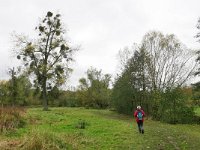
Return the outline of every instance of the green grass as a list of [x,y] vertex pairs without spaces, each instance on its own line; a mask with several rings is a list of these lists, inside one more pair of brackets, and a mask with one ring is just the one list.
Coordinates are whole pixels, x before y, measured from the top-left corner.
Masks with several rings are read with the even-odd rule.
[[[9,141],[16,142],[12,149],[20,147],[18,146],[24,142],[27,142],[27,137],[31,137],[35,132],[39,136],[43,137],[43,135],[47,133],[49,134],[43,138],[56,136],[53,140],[59,141],[64,146],[66,142],[69,149],[88,150],[100,149],[127,150],[131,149],[136,150],[148,149],[152,150],[161,149],[181,149],[179,150],[189,149],[194,150],[199,149],[200,145],[200,125],[171,125],[163,123],[150,120],[145,120],[144,125],[145,131],[144,135],[139,134],[135,121],[130,117],[124,115],[120,115],[113,111],[105,110],[101,110],[78,108],[51,108],[51,111],[44,111],[40,108],[33,108],[27,110],[26,118],[27,124],[25,128],[22,128],[10,133],[5,133],[2,135],[0,135],[0,148],[2,149],[1,145],[5,144],[5,141]],[[76,128],[80,121],[84,121],[85,125],[85,129]],[[43,143],[48,143],[48,141],[44,141]],[[200,109],[198,109],[197,112],[198,114]],[[52,138],[50,141],[52,142]]]

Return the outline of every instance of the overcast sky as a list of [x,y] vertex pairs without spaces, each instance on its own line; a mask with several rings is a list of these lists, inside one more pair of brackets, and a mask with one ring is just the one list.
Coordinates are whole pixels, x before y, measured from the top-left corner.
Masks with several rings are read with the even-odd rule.
[[16,60],[11,57],[11,49],[14,45],[11,41],[11,33],[13,32],[27,34],[30,38],[34,33],[34,28],[38,23],[40,18],[44,17],[47,11],[51,11],[62,15],[62,21],[64,22],[70,42],[76,45],[81,45],[81,49],[76,53],[75,58],[76,61],[73,65],[74,72],[72,74],[70,80],[69,85],[77,85],[79,78],[83,77],[88,68],[92,66],[98,69],[102,69],[103,73],[111,73],[114,77],[117,72],[117,63],[118,65],[117,55],[118,51],[126,46],[130,46],[134,43],[140,43],[145,33],[152,30],[157,30],[162,32],[165,34],[175,34],[188,48],[200,48],[200,43],[197,43],[194,37],[197,32],[196,26],[198,18],[200,17],[200,0],[0,0],[0,17],[1,21],[0,26],[0,79],[4,79],[8,77],[7,70],[10,67],[16,66]]

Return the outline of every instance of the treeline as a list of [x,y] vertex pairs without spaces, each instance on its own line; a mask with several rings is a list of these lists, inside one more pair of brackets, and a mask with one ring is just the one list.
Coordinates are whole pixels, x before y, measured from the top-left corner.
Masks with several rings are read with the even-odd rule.
[[[98,70],[94,68],[91,68],[87,70],[86,77],[81,78],[79,81],[79,86],[71,90],[62,90],[57,87],[53,87],[52,89],[48,89],[47,94],[47,103],[49,106],[64,107],[81,107],[102,109],[107,108],[114,108],[120,113],[132,115],[133,111],[137,105],[141,105],[146,112],[147,116],[153,118],[153,119],[171,123],[189,123],[194,122],[195,116],[193,108],[194,106],[198,106],[200,101],[198,96],[199,92],[195,86],[191,87],[177,87],[162,89],[153,89],[141,88],[138,84],[138,87],[136,83],[141,83],[137,80],[141,79],[138,76],[133,79],[133,73],[129,72],[129,74],[124,70],[121,75],[116,78],[113,86],[111,89],[111,76],[108,74],[103,74],[101,70]],[[16,76],[7,81],[1,81],[0,84],[1,102],[1,106],[40,106],[42,103],[42,91],[34,87],[29,80],[25,75]],[[140,85],[144,85],[144,83],[140,84]]]
[[[83,106],[81,107],[96,108],[106,108],[110,107],[111,103],[111,90],[109,86],[111,85],[111,75],[107,74],[103,74],[102,71],[91,67],[86,73],[86,77],[81,78],[79,81],[79,87],[69,90],[63,90],[56,86],[47,89],[47,104],[50,106],[55,106],[62,107],[60,106],[78,107]],[[12,75],[10,80],[7,81],[5,80],[0,81],[1,106],[7,105],[12,106],[38,106],[42,104],[42,97],[43,99],[42,91],[38,88],[34,87],[34,85],[25,74],[19,75],[14,71],[14,75]]]

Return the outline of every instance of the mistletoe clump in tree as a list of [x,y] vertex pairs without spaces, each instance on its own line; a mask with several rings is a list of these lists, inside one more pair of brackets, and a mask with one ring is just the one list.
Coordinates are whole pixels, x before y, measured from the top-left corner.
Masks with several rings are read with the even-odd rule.
[[47,95],[47,90],[53,86],[58,86],[62,85],[65,81],[69,74],[73,70],[69,67],[69,63],[73,60],[72,55],[75,49],[70,48],[67,42],[64,38],[65,31],[62,26],[60,18],[60,13],[55,15],[51,12],[47,12],[47,14],[41,22],[35,29],[38,33],[38,36],[36,40],[29,40],[23,36],[16,36],[16,46],[18,46],[18,53],[17,58],[23,61],[28,70],[29,74],[34,76],[34,82],[36,87],[41,89],[42,91],[43,104],[44,110],[48,110]]

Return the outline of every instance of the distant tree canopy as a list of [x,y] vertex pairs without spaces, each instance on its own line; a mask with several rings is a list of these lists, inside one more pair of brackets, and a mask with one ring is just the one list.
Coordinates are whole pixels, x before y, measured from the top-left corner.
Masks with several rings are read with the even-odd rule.
[[31,83],[25,74],[19,74],[15,68],[13,68],[9,70],[10,80],[5,81],[5,80],[0,81],[0,93],[1,97],[0,100],[2,105],[5,105],[20,106],[18,105],[22,106],[27,105],[29,97],[31,94],[31,87],[32,87]]
[[72,49],[64,38],[65,31],[60,18],[62,16],[59,14],[55,14],[55,16],[52,12],[48,12],[44,18],[35,29],[38,33],[38,38],[34,40],[35,39],[30,40],[24,36],[20,36],[16,35],[15,37],[16,43],[15,42],[16,48],[17,58],[21,60],[27,68],[28,72],[34,79],[34,85],[38,88],[42,89],[43,100],[43,104],[44,110],[48,110],[47,99],[47,90],[53,88],[54,86],[58,87],[64,83],[69,74],[73,70],[69,67],[69,63],[73,60],[72,58],[73,52],[77,49]]
[[149,56],[148,66],[147,69],[149,73],[151,81],[152,87],[153,89],[157,89],[162,90],[167,88],[171,88],[179,86],[181,86],[193,75],[195,67],[196,67],[196,63],[194,63],[194,57],[195,57],[194,53],[178,40],[175,35],[172,34],[168,35],[163,35],[162,33],[158,32],[150,32],[145,35],[143,39],[142,46],[148,54]]
[[107,74],[102,74],[102,73],[101,69],[99,72],[98,70],[94,68],[91,68],[87,70],[87,78],[81,78],[79,81],[79,85],[78,96],[81,100],[84,106],[99,108],[104,108],[110,105],[110,94],[111,92],[109,88],[110,83],[111,79],[111,75]]
[[[139,46],[135,46],[128,53],[133,55],[128,58],[124,55],[120,55],[126,57],[125,59],[119,59],[123,61],[124,66],[122,68],[121,74],[118,75],[115,81],[112,94],[112,100],[114,104],[118,111],[127,114],[131,114],[133,110],[137,105],[141,105],[146,110],[147,114],[150,114],[157,119],[161,120],[165,120],[175,123],[177,118],[164,119],[157,115],[161,109],[167,112],[169,111],[172,113],[171,109],[175,108],[175,111],[184,111],[179,108],[185,108],[188,112],[191,111],[186,108],[186,103],[181,103],[178,101],[185,101],[186,97],[177,97],[176,93],[180,93],[183,91],[176,89],[183,86],[186,81],[193,75],[196,65],[193,61],[194,61],[194,55],[173,35],[163,35],[162,33],[153,31],[146,34],[143,38],[142,44]],[[172,91],[172,97],[168,97],[163,93],[168,93],[169,96]],[[174,106],[168,109],[163,106]],[[124,52],[127,53],[127,47]],[[126,60],[125,64],[124,60]]]

